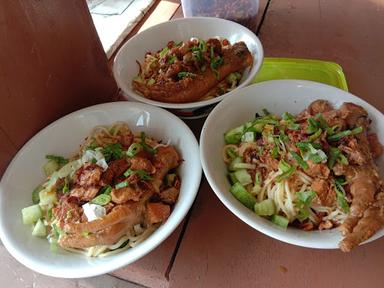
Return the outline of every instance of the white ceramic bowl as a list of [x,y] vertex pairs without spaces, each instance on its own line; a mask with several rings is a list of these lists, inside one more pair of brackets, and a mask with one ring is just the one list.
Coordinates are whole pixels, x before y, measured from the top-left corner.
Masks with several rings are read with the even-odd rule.
[[[209,183],[216,194],[229,210],[246,223],[255,229],[273,238],[292,244],[307,247],[329,249],[337,248],[342,237],[337,229],[307,232],[299,229],[290,227],[285,231],[263,218],[258,216],[235,199],[229,191],[230,186],[226,177],[227,171],[221,155],[222,148],[224,144],[223,134],[230,129],[238,126],[254,118],[255,112],[260,112],[264,108],[268,109],[271,113],[280,115],[286,111],[294,114],[303,110],[313,101],[319,99],[326,99],[335,107],[339,107],[344,101],[352,102],[362,106],[367,110],[373,122],[371,127],[373,131],[378,131],[379,142],[384,143],[384,117],[382,113],[365,101],[345,91],[326,85],[309,81],[291,80],[275,80],[254,85],[241,89],[217,105],[208,117],[202,130],[200,141],[200,155],[204,172]],[[384,235],[384,229],[382,229],[366,242],[372,241]],[[384,160],[382,156],[377,162],[382,175],[384,170]]]
[[253,55],[254,61],[252,68],[247,70],[244,74],[240,84],[236,90],[249,84],[259,70],[263,60],[263,48],[258,38],[253,32],[241,25],[234,22],[218,18],[202,17],[187,18],[177,19],[154,26],[134,36],[122,46],[115,58],[113,68],[113,73],[118,85],[128,98],[153,105],[167,108],[177,115],[186,118],[196,118],[206,116],[214,105],[230,94],[228,93],[209,100],[179,104],[167,103],[151,100],[144,97],[132,90],[131,81],[138,73],[138,69],[137,60],[142,62],[146,52],[150,51],[154,52],[160,50],[165,47],[168,42],[172,40],[176,42],[189,40],[192,37],[206,39],[218,36],[226,38],[232,43],[244,41]]
[[[185,216],[195,198],[200,183],[202,170],[198,154],[198,144],[195,137],[189,128],[178,118],[169,112],[159,108],[144,104],[126,101],[97,105],[77,111],[60,119],[43,129],[24,145],[11,162],[2,178],[0,185],[0,236],[3,243],[10,253],[20,262],[31,269],[43,274],[56,277],[71,278],[89,277],[113,271],[134,261],[145,255],[157,246],[171,234]],[[61,249],[56,253],[51,253],[47,239],[32,237],[30,227],[23,225],[21,217],[21,208],[31,205],[31,191],[45,179],[42,170],[46,154],[54,154],[69,156],[79,149],[79,145],[90,132],[92,128],[98,125],[109,125],[117,121],[127,122],[133,131],[144,131],[149,135],[166,142],[170,139],[172,145],[176,146],[184,161],[178,169],[182,182],[179,198],[168,220],[161,226],[147,239],[137,246],[121,253],[103,258],[88,258],[82,255],[65,251]]]

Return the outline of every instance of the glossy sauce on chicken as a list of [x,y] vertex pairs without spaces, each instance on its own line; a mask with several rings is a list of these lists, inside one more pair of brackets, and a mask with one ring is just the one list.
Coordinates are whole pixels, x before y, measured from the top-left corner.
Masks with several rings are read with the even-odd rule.
[[164,49],[155,53],[147,52],[142,63],[138,62],[140,68],[137,76],[133,79],[132,84],[133,89],[148,98],[158,101],[172,103],[184,103],[209,99],[226,93],[237,87],[244,71],[247,67],[251,67],[253,63],[253,58],[245,43],[241,42],[235,43],[231,45],[228,40],[212,38],[206,41],[202,39],[193,38],[185,42],[176,43],[171,40]]

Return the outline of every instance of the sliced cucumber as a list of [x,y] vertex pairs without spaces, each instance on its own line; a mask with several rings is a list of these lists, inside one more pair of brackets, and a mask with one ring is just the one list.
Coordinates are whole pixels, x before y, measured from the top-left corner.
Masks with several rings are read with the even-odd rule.
[[241,157],[237,157],[233,159],[228,168],[230,171],[234,171],[236,170],[235,165],[241,163],[243,163],[243,159]]
[[60,165],[54,160],[49,160],[43,167],[44,172],[46,176],[50,176],[51,175],[60,168]]
[[256,198],[251,194],[239,183],[235,183],[230,189],[230,191],[238,201],[239,201],[245,206],[250,209],[254,209],[253,208],[256,202]]
[[52,205],[57,202],[56,192],[54,190],[50,190],[44,189],[39,192],[39,196],[40,200],[39,204],[43,206],[46,205]]
[[238,127],[237,127],[228,131],[224,134],[224,137],[226,144],[238,144],[241,140],[242,134],[243,136],[244,129],[243,125]]
[[37,204],[35,205],[29,206],[22,209],[22,216],[23,222],[25,225],[29,225],[34,223],[39,220],[42,216],[42,211],[39,205]]
[[33,231],[32,230],[32,235],[38,237],[46,237],[47,235],[47,231],[45,226],[42,220],[40,218],[35,225]]
[[240,183],[241,185],[245,186],[249,184],[253,183],[251,176],[247,171],[246,169],[238,169],[240,170],[236,170],[234,173],[235,176]]
[[267,199],[260,202],[261,203],[256,203],[254,206],[254,210],[257,215],[264,216],[270,216],[276,213],[275,211],[276,211],[275,203],[274,203],[273,199]]
[[280,215],[272,215],[271,219],[271,223],[272,222],[277,225],[281,227],[282,228],[287,228],[288,224],[289,224],[289,220],[285,217]]

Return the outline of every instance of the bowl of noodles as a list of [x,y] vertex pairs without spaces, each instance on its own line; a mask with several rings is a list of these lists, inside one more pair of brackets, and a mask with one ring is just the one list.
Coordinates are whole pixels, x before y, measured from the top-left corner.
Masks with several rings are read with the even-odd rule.
[[382,113],[365,101],[351,94],[333,87],[309,81],[289,80],[275,80],[247,87],[238,91],[217,105],[208,117],[201,132],[200,148],[203,170],[212,189],[229,210],[246,223],[255,229],[271,237],[292,244],[311,248],[334,249],[339,248],[347,253],[362,243],[370,242],[384,235],[384,196],[382,184],[382,172],[384,168],[383,150],[384,136],[381,132],[384,128],[384,119]]
[[4,245],[17,260],[31,269],[46,275],[65,278],[82,278],[108,273],[132,262],[147,254],[169,236],[183,219],[193,202],[201,179],[201,166],[198,156],[198,144],[192,132],[180,119],[163,109],[139,103],[117,102],[97,105],[74,112],[52,123],[30,139],[12,160],[2,178],[0,189],[0,236]]
[[113,73],[117,83],[126,98],[165,108],[182,118],[200,118],[208,115],[214,106],[233,91],[249,84],[260,69],[263,59],[263,51],[262,44],[254,33],[242,25],[228,20],[209,17],[193,17],[168,21],[154,26],[140,33],[133,37],[123,45],[116,55],[113,66]]

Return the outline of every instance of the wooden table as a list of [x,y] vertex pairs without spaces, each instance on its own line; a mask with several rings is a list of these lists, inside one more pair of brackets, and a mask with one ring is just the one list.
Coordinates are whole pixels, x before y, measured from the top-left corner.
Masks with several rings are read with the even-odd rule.
[[[319,250],[302,248],[283,243],[263,235],[246,225],[225,208],[215,195],[203,177],[197,198],[190,212],[184,221],[173,234],[156,249],[140,260],[115,272],[111,275],[149,287],[356,287],[383,287],[384,247],[384,238],[358,248],[347,255],[337,250]],[[351,94],[358,95],[374,105],[380,110],[384,112],[384,100],[382,84],[384,76],[384,0],[363,1],[359,0],[320,0],[316,1],[304,0],[260,0],[257,33],[263,44],[266,57],[289,57],[327,60],[339,63],[344,69]],[[159,4],[152,8],[149,14],[128,37],[144,28],[169,19],[182,17],[181,7],[177,0],[169,1],[161,0]],[[186,121],[198,137],[204,120]],[[105,287],[115,285],[107,281]],[[53,279],[48,286],[57,284]]]

